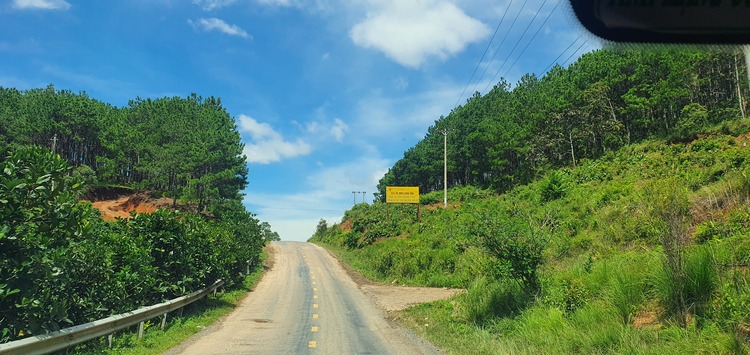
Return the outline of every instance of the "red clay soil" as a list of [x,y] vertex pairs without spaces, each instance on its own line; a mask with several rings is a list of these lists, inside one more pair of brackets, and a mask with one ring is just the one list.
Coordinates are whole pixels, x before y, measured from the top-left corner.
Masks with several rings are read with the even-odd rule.
[[340,230],[345,231],[351,231],[352,222],[351,220],[347,220],[345,221],[339,225]]
[[144,213],[153,213],[159,208],[171,208],[172,204],[172,199],[168,198],[154,198],[147,192],[139,192],[134,194],[122,196],[118,198],[114,199],[96,201],[92,202],[94,208],[97,208],[101,213],[104,220],[108,221],[112,221],[118,218],[130,218],[131,212]]
[[746,146],[749,142],[750,144],[750,133],[746,133],[739,136],[736,139],[738,142],[743,144],[743,146]]

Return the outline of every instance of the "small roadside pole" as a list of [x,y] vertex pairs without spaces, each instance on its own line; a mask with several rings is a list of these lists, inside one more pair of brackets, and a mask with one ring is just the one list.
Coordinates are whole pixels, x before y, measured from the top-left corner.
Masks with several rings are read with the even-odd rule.
[[[412,187],[398,186],[386,186],[386,221],[389,222],[389,204],[417,204],[417,218],[419,223],[421,223],[421,214],[419,196],[419,186]],[[402,218],[403,220],[403,205],[401,209]]]

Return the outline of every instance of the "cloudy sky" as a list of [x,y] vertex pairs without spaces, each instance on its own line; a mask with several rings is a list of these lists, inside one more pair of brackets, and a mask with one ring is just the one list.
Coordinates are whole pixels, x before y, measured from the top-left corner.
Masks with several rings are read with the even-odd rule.
[[197,95],[220,97],[241,131],[250,171],[245,200],[247,208],[272,225],[285,240],[306,240],[313,232],[320,217],[335,223],[353,203],[352,191],[367,191],[365,201],[371,201],[378,180],[404,152],[422,138],[431,124],[476,91],[484,93],[503,76],[513,84],[525,73],[541,74],[555,62],[565,66],[584,53],[602,46],[576,23],[565,0],[123,0],[115,1],[33,0],[5,0],[0,3],[0,86],[30,89],[54,84],[55,88],[86,92],[89,96],[122,107],[132,98]]

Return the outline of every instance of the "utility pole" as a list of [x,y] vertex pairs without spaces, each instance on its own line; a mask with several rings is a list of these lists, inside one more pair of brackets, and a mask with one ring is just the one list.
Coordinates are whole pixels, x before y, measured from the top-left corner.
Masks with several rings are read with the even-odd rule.
[[352,191],[353,197],[353,204],[356,205],[356,195],[357,191]]
[[444,135],[444,208],[447,208],[447,136],[450,131],[451,130],[444,129],[439,131],[437,131]]
[[57,134],[54,134],[52,139],[52,151],[55,152],[56,152],[56,146],[57,138]]
[[366,191],[362,191],[363,203],[365,203],[365,199]]

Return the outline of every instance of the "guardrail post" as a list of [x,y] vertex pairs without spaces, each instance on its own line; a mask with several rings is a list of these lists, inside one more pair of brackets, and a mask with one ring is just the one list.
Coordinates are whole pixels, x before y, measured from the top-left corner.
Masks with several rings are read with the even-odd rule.
[[110,333],[107,337],[108,348],[112,348],[113,342],[113,337],[114,333]]
[[138,330],[137,339],[138,341],[142,340],[144,334],[145,326],[145,321],[144,323],[143,321],[139,323]]
[[164,313],[162,316],[160,328],[162,330],[166,329],[165,328],[165,326],[167,318],[167,313]]

